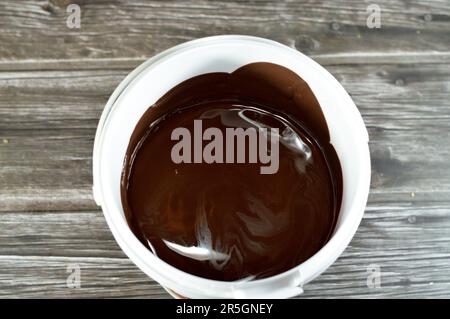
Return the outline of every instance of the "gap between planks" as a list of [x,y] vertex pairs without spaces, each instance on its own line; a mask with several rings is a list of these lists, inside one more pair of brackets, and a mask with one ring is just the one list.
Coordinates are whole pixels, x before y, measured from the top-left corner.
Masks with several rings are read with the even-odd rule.
[[[43,71],[74,70],[122,70],[133,69],[153,56],[138,58],[124,58],[72,59],[51,59],[10,61],[6,60],[0,61],[0,72],[15,71]],[[416,52],[403,52],[398,52],[385,53],[371,52],[362,52],[335,54],[307,55],[320,64],[325,66],[340,65],[346,65],[389,64],[435,64],[450,63],[450,52],[438,52],[434,51]]]

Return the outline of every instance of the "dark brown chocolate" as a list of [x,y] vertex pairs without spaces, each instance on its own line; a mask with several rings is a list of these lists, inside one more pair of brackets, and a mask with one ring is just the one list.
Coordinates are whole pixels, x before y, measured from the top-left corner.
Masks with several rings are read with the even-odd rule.
[[[164,261],[186,272],[206,278],[229,281],[247,278],[262,278],[278,274],[298,265],[312,256],[328,241],[334,229],[339,212],[342,194],[342,176],[338,157],[331,144],[328,128],[319,104],[308,85],[295,73],[279,65],[261,62],[246,65],[231,73],[209,73],[192,78],[174,87],[144,113],[133,133],[126,155],[121,185],[122,203],[130,227],[139,240]],[[250,163],[173,163],[170,152],[176,141],[171,140],[171,133],[177,126],[193,130],[194,120],[202,119],[203,129],[215,127],[225,133],[226,128],[268,127],[280,129],[279,168],[275,174],[260,174],[260,164]]]

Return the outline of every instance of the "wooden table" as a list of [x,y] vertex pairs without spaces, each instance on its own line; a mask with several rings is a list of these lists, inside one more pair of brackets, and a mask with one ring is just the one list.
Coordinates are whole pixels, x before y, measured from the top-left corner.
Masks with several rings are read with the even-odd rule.
[[[381,8],[381,29],[366,27],[368,2],[357,0],[333,1],[198,1],[77,1],[81,8],[81,29],[71,29],[66,26],[68,0],[35,1],[1,0],[0,5],[0,297],[130,297],[167,298],[168,294],[134,265],[118,247],[92,197],[92,149],[97,122],[108,97],[124,77],[136,66],[156,53],[187,40],[218,34],[249,34],[273,39],[306,53],[329,70],[346,88],[359,108],[369,131],[372,162],[372,185],[365,216],[351,244],[335,264],[305,288],[304,298],[353,297],[375,298],[450,297],[450,0],[411,1],[405,0],[373,0]],[[80,267],[81,288],[69,288],[65,282],[73,265]],[[380,288],[366,284],[371,270],[379,268],[381,275]]]

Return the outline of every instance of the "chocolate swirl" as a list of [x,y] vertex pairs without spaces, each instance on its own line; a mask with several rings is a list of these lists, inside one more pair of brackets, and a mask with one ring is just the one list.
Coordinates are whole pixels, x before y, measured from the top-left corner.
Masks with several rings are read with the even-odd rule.
[[[329,239],[334,229],[339,212],[342,194],[342,173],[337,155],[331,144],[328,128],[319,104],[308,85],[295,73],[279,65],[261,62],[246,65],[231,73],[211,73],[198,76],[183,82],[169,91],[144,114],[133,132],[125,159],[121,185],[122,203],[130,227],[137,237],[162,260],[186,272],[206,278],[226,281],[267,277],[289,270],[314,255]],[[174,163],[171,158],[171,149],[176,142],[171,140],[171,133],[177,126],[193,130],[194,120],[202,120],[204,130],[214,127],[225,133],[227,128],[277,128],[279,133],[279,167],[275,174],[260,174],[260,164],[250,163]]]

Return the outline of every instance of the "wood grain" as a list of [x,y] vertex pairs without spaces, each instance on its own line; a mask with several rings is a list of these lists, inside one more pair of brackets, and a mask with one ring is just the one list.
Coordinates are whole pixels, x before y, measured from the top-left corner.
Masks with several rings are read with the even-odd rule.
[[[0,214],[0,228],[4,229],[0,251],[0,296],[35,297],[83,297],[140,297],[151,298],[168,296],[162,288],[146,276],[129,261],[114,241],[100,211],[86,211],[82,212],[55,212],[49,213],[17,212]],[[400,201],[396,195],[385,195],[396,201],[381,207],[377,201],[376,194],[370,198],[364,218],[354,239],[341,257],[320,277],[305,286],[305,293],[301,298],[393,297],[397,298],[418,297],[450,297],[450,218],[449,213],[450,202],[435,203],[431,201],[414,199]],[[68,288],[66,282],[68,275],[67,266],[78,265],[81,271],[81,288]],[[367,288],[368,267],[378,266],[381,272],[381,288]]]
[[[91,193],[92,180],[91,173],[93,139],[99,116],[108,97],[129,70],[88,70],[82,71],[0,72],[0,143],[0,170],[0,179],[7,182],[0,184],[0,211],[41,210],[65,210],[96,209]],[[358,106],[369,130],[372,161],[372,193],[399,193],[408,196],[412,192],[437,192],[450,193],[450,144],[450,110],[447,99],[450,94],[450,66],[437,64],[416,65],[368,65],[364,66],[346,65],[327,67],[341,82],[351,95]],[[397,83],[402,78],[402,84]]]
[[[82,71],[0,72],[1,138],[9,142],[0,144],[0,177],[7,182],[1,185],[0,229],[2,229],[0,251],[0,292],[3,296],[30,297],[69,297],[165,297],[167,293],[128,261],[115,242],[91,196],[91,158],[93,138],[97,121],[107,97],[128,71]],[[369,128],[373,170],[371,194],[365,217],[354,240],[341,258],[327,272],[305,287],[304,298],[345,297],[448,297],[450,268],[450,202],[450,179],[449,112],[446,99],[449,93],[450,70],[443,65],[424,65],[332,66],[328,68],[343,84],[353,97]],[[79,264],[82,270],[82,289],[71,289],[65,285],[67,264]],[[380,265],[382,273],[382,288],[370,290],[366,285],[367,267],[372,264]],[[404,83],[398,85],[400,77]]]
[[[169,47],[191,39],[218,34],[248,34],[273,39],[306,53],[327,68],[344,86],[357,104],[369,131],[372,166],[372,182],[368,205],[361,225],[347,250],[324,274],[305,286],[304,298],[450,298],[450,36],[450,0],[377,0],[381,10],[381,29],[370,29],[366,27],[367,7],[372,1],[346,0],[339,1],[309,0],[206,1],[84,0],[72,1],[81,5],[81,29],[69,29],[66,24],[68,0],[3,0],[0,6],[0,297],[72,298],[91,297],[165,298],[169,295],[135,266],[118,247],[91,195],[92,146],[99,117],[108,98],[114,89],[131,70],[149,57]],[[68,288],[66,282],[69,265],[79,265],[81,272],[81,288]],[[366,285],[369,265],[380,266],[382,287],[371,289]]]
[[[121,1],[74,1],[81,6],[81,29],[69,29],[66,24],[67,17],[66,8],[71,1],[63,0],[41,1],[21,1],[5,0],[0,3],[0,44],[0,69],[9,70],[24,67],[54,68],[63,67],[92,68],[98,60],[103,67],[112,68],[117,64],[130,66],[128,60],[143,59],[172,46],[191,39],[220,34],[247,34],[269,38],[298,49],[323,63],[403,63],[407,58],[411,62],[450,62],[450,38],[448,34],[450,18],[450,5],[449,1],[391,0],[380,0],[375,2],[381,8],[381,29],[370,29],[366,26],[368,2],[356,0],[336,1],[274,1],[226,1],[151,1],[143,0]],[[114,63],[104,62],[111,58]]]

